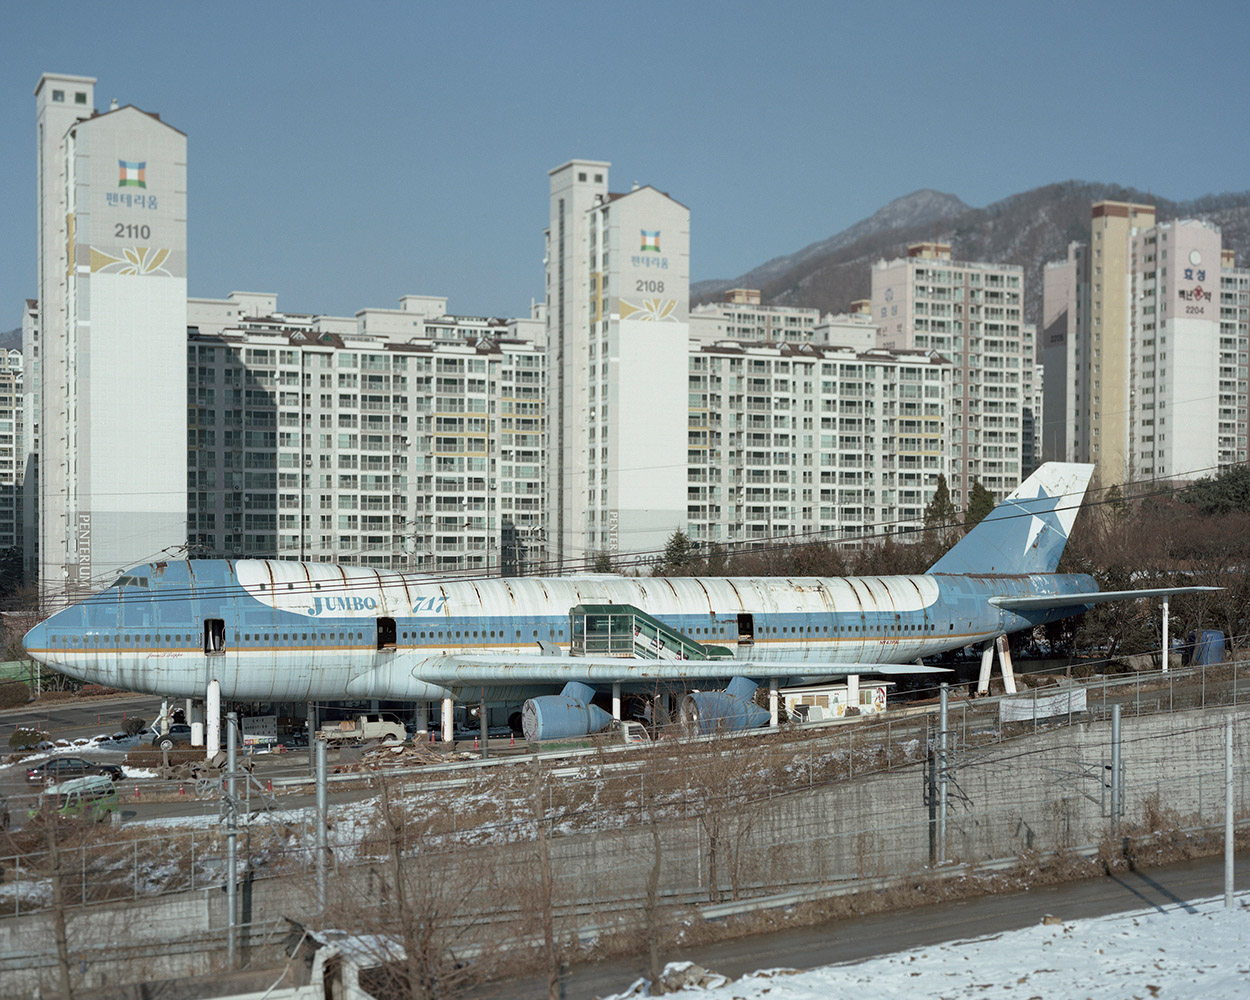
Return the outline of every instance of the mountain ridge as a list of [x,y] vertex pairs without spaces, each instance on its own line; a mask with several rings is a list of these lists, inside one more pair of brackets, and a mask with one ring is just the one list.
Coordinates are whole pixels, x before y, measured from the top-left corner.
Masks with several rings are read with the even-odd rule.
[[907,244],[936,236],[952,245],[952,256],[960,260],[1021,264],[1025,272],[1024,320],[1041,326],[1042,272],[1047,261],[1065,259],[1069,242],[1089,242],[1090,204],[1104,199],[1154,204],[1159,222],[1180,218],[1200,218],[1220,226],[1224,246],[1233,249],[1238,267],[1250,264],[1250,191],[1206,195],[1187,201],[1174,201],[1115,184],[1067,180],[1016,193],[982,208],[968,207],[958,196],[925,188],[893,200],[872,215],[827,238],[768,261],[734,279],[706,279],[691,285],[691,305],[717,300],[725,289],[745,286],[758,289],[765,304],[815,307],[824,312],[845,312],[853,300],[870,297],[871,267],[876,261],[905,255]]

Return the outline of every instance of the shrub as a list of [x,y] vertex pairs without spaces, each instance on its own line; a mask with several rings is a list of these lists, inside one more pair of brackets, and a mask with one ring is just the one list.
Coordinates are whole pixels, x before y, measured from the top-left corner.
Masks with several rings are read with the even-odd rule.
[[18,728],[9,736],[8,745],[14,749],[32,749],[43,739],[44,734],[35,730]]
[[91,697],[115,694],[119,693],[117,689],[93,683],[84,685],[76,694],[80,697]]
[[146,721],[138,717],[132,717],[127,719],[123,727],[123,731],[128,735],[137,735],[145,731],[148,727]]
[[11,708],[25,705],[30,699],[29,687],[23,682],[14,680],[0,681],[0,708]]
[[[165,752],[152,748],[131,750],[124,759],[124,763],[127,767],[146,769],[156,769],[164,765]],[[168,759],[171,766],[195,762],[204,760],[204,752],[202,748],[196,749],[181,747],[168,751]]]

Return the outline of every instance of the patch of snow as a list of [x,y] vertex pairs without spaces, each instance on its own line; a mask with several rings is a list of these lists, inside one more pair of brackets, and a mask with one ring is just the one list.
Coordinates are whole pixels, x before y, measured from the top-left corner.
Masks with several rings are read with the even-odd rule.
[[[1222,897],[1169,907],[1066,922],[1061,921],[974,939],[955,941],[860,961],[797,972],[787,969],[759,971],[720,987],[680,989],[675,995],[711,1000],[824,1000],[831,997],[871,996],[876,1000],[904,1000],[911,997],[982,998],[993,995],[1028,997],[1081,997],[1093,1000],[1120,1000],[1124,997],[1202,997],[1206,1000],[1240,1000],[1250,994],[1250,893],[1240,893],[1235,908],[1225,909]],[[648,995],[636,984],[604,1000],[619,1000]]]
[[0,901],[11,902],[20,899],[22,903],[29,905],[46,906],[52,902],[53,894],[53,888],[51,880],[43,879],[32,881],[24,879],[20,882],[14,882],[0,885]]

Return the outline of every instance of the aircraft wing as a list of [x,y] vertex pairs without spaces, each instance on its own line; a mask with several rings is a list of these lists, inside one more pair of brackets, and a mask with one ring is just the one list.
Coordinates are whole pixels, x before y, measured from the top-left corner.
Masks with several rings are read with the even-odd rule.
[[922,666],[912,663],[838,663],[815,651],[796,650],[750,657],[716,660],[684,660],[530,654],[471,654],[397,655],[393,660],[349,681],[347,691],[351,697],[384,696],[370,692],[388,692],[390,697],[402,697],[399,693],[410,680],[443,687],[545,683],[562,684],[572,680],[587,683],[640,682],[725,679],[740,676],[752,679],[851,675],[897,675],[945,672],[945,668]]
[[1008,610],[1044,610],[1058,608],[1089,606],[1100,603],[1141,598],[1152,598],[1224,590],[1220,587],[1192,586],[1184,587],[1115,591],[1102,591],[1073,594],[1062,594],[1028,597],[993,597],[988,600],[991,605]]

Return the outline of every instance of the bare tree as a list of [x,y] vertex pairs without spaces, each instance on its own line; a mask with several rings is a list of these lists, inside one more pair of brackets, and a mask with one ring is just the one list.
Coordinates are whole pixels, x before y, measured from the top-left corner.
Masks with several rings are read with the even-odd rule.
[[560,987],[562,956],[555,933],[553,882],[549,850],[546,809],[544,802],[547,786],[540,761],[536,755],[533,761],[531,789],[531,810],[534,822],[538,864],[538,909],[543,940],[543,954],[549,1000],[560,1000]]
[[60,994],[65,1000],[73,1000],[74,994],[71,977],[67,924],[67,910],[60,850],[60,841],[55,799],[51,796],[44,795],[41,802],[42,812],[40,817],[44,830],[49,859],[52,888],[52,917],[54,938],[57,954],[57,964]]
[[[454,836],[436,832],[440,814],[417,815],[411,805],[400,798],[389,780],[380,781],[377,837],[358,846],[362,854],[377,857],[379,861],[339,870],[333,882],[334,896],[324,918],[327,926],[340,928],[355,936],[354,951],[367,962],[361,979],[371,993],[385,1000],[441,1000],[458,995],[494,971],[495,946],[476,916],[487,911],[487,901],[494,893],[491,881],[495,871],[483,851],[455,843]],[[472,962],[463,956],[471,951]]]
[[647,946],[648,976],[652,984],[652,994],[663,988],[660,984],[663,967],[661,959],[660,947],[663,934],[659,891],[663,857],[659,823],[656,813],[656,783],[652,782],[651,798],[645,805],[646,815],[651,837],[652,861],[647,881],[643,910],[643,931]]

